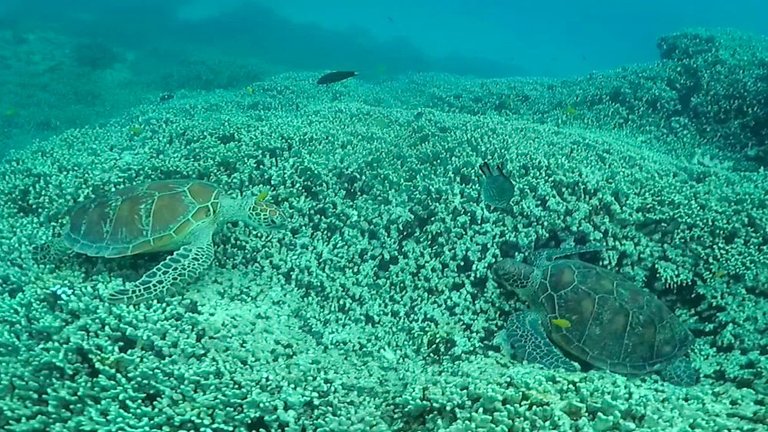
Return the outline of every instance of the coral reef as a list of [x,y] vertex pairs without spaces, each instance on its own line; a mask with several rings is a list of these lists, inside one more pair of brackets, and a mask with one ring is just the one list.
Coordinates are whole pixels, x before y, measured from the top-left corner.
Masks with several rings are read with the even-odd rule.
[[50,32],[25,32],[20,29],[0,29],[0,144],[0,158],[11,148],[19,148],[36,139],[45,138],[65,130],[103,121],[122,114],[135,105],[157,99],[162,92],[179,91],[184,89],[209,90],[220,88],[241,88],[265,75],[270,68],[253,59],[234,58],[232,54],[205,52],[191,54],[168,48],[160,48],[130,51],[98,41],[73,38]]
[[[124,430],[301,431],[760,430],[768,421],[768,343],[764,337],[768,276],[768,173],[744,154],[754,136],[732,121],[709,124],[692,113],[729,91],[744,76],[715,75],[682,106],[678,69],[713,51],[678,46],[700,40],[693,33],[662,39],[662,62],[570,80],[471,80],[439,75],[420,75],[377,85],[358,80],[331,87],[317,87],[311,74],[284,74],[251,85],[252,91],[181,92],[168,103],[144,105],[110,122],[67,131],[8,156],[0,169],[0,331],[0,429],[11,431]],[[692,388],[673,387],[652,376],[631,379],[601,371],[557,372],[509,361],[492,342],[512,312],[526,307],[489,279],[489,267],[502,256],[522,258],[534,249],[569,244],[603,243],[609,250],[594,262],[622,273],[663,298],[698,338],[692,356],[704,379]],[[215,182],[230,190],[270,189],[270,198],[294,215],[289,232],[268,236],[239,225],[227,227],[216,238],[216,262],[204,278],[176,297],[136,307],[107,304],[101,296],[152,267],[162,256],[106,260],[76,257],[54,264],[39,259],[33,247],[50,241],[70,205],[97,192],[146,180],[189,176]],[[482,160],[503,160],[517,191],[508,209],[490,209],[482,204],[476,170]],[[743,53],[742,65],[749,65],[762,42],[724,35],[713,36],[721,50]],[[745,107],[705,115],[747,119],[753,99],[739,99]],[[733,141],[713,143],[718,127]]]

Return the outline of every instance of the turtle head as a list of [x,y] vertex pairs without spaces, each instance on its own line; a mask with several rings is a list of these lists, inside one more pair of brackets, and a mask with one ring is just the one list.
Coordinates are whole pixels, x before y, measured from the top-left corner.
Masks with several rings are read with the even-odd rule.
[[255,228],[270,230],[276,230],[284,228],[286,225],[286,214],[273,204],[261,201],[253,201],[248,210],[248,217],[245,222]]
[[253,228],[267,230],[276,230],[285,228],[287,220],[286,213],[273,204],[266,201],[267,193],[261,193],[257,195],[248,194],[244,198],[245,210],[244,221]]
[[492,269],[492,274],[495,281],[505,289],[513,290],[520,296],[527,299],[529,297],[536,285],[534,282],[535,274],[535,269],[531,266],[510,258],[505,258],[495,264]]

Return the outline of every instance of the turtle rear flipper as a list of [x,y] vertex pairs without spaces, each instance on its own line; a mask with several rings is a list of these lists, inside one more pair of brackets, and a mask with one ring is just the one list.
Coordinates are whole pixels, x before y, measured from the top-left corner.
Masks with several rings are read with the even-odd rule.
[[505,329],[497,338],[504,352],[518,361],[525,361],[538,364],[550,369],[561,369],[569,371],[578,371],[579,367],[573,362],[566,358],[552,343],[547,337],[541,322],[541,315],[533,312],[518,312],[512,316]]
[[699,373],[693,366],[690,360],[685,357],[678,357],[662,370],[661,370],[659,374],[663,380],[672,384],[685,387],[689,387],[697,384],[700,378]]
[[123,288],[110,292],[107,296],[107,300],[111,303],[120,303],[133,304],[164,296],[168,293],[173,293],[187,283],[195,279],[212,264],[214,254],[211,240],[197,244],[193,244],[184,246],[175,252],[147,273],[138,281]]

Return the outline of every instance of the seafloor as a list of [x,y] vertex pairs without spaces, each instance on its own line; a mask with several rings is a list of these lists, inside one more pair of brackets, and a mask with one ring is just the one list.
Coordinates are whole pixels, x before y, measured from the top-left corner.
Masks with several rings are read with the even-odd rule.
[[[328,87],[314,85],[315,74],[284,74],[232,91],[181,91],[172,101],[145,104],[109,121],[67,131],[8,155],[0,167],[0,429],[6,431],[259,431],[758,431],[768,423],[768,304],[768,57],[765,41],[729,32],[691,31],[659,39],[660,62],[567,80],[478,80],[436,75],[417,75],[389,81],[352,80]],[[592,261],[627,275],[670,305],[697,337],[692,357],[703,378],[691,388],[674,387],[655,376],[629,378],[595,370],[572,373],[545,370],[506,359],[492,341],[511,313],[526,306],[489,279],[489,266],[502,256],[523,257],[536,248],[598,242],[608,251]],[[232,224],[217,234],[215,263],[203,279],[163,301],[133,306],[107,304],[102,296],[150,269],[162,256],[109,260],[75,257],[53,265],[38,255],[39,247],[50,241],[70,205],[93,194],[142,181],[180,177],[206,179],[233,191],[261,190],[291,214],[290,230],[270,235]],[[508,212],[490,209],[480,200],[477,165],[503,160],[517,192]]]

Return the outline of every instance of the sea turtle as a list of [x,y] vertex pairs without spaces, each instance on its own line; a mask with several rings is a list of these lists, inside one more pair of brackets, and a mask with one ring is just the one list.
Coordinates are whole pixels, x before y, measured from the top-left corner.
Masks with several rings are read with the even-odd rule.
[[284,214],[273,205],[265,202],[266,194],[248,195],[242,198],[228,195],[218,186],[204,181],[188,179],[154,181],[127,187],[90,199],[75,206],[69,214],[69,222],[57,247],[91,256],[112,258],[144,253],[167,251],[176,251],[137,281],[107,294],[107,301],[115,303],[136,303],[153,298],[158,298],[175,291],[199,276],[213,261],[213,249],[212,236],[216,228],[227,222],[239,220],[259,229],[277,229],[283,225]]
[[505,352],[513,358],[539,364],[552,369],[557,368],[574,371],[579,369],[566,355],[599,368],[626,375],[638,375],[657,372],[668,382],[689,387],[698,381],[698,373],[684,356],[693,343],[693,336],[678,319],[658,298],[618,274],[597,266],[574,259],[555,259],[577,253],[600,250],[600,248],[577,247],[573,248],[541,251],[533,267],[509,258],[499,261],[492,268],[493,277],[502,287],[513,290],[530,305],[530,311],[515,313],[497,339]]

